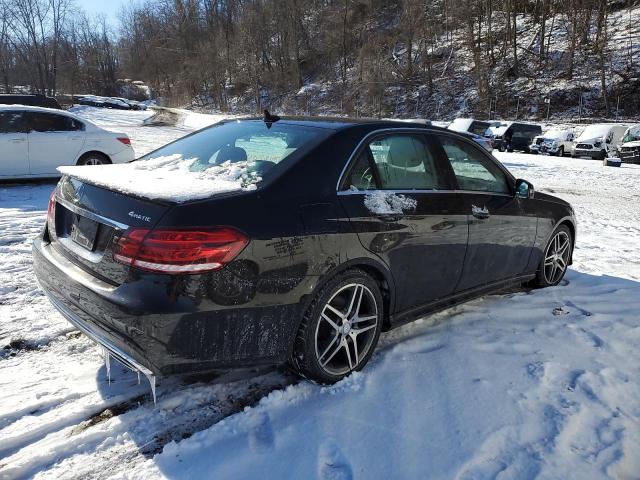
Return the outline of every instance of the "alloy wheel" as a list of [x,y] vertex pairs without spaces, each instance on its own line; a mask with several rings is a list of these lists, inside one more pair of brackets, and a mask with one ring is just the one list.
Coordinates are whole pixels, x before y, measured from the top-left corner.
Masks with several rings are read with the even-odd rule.
[[90,157],[86,159],[84,163],[86,165],[101,165],[104,163],[100,158],[94,157]]
[[379,319],[377,303],[375,297],[369,288],[359,283],[351,283],[340,288],[329,300],[322,309],[315,333],[315,354],[321,368],[331,375],[343,375],[358,368],[371,349],[375,339]]
[[569,259],[571,242],[570,236],[564,231],[558,231],[550,242],[545,253],[544,270],[545,281],[550,285],[555,285],[562,277],[566,271]]

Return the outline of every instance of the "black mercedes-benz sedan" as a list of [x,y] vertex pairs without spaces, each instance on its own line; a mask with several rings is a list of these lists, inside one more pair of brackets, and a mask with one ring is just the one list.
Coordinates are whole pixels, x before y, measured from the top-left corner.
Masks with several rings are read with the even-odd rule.
[[538,192],[525,180],[517,179],[487,151],[462,134],[424,124],[388,121],[316,118],[265,118],[225,121],[175,141],[130,164],[67,168],[51,197],[45,229],[33,246],[35,274],[52,303],[68,320],[122,362],[150,376],[225,370],[234,368],[287,363],[301,375],[322,383],[334,382],[363,367],[371,357],[381,332],[443,308],[510,286],[527,283],[543,287],[559,284],[571,262],[576,232],[575,214],[568,202]]

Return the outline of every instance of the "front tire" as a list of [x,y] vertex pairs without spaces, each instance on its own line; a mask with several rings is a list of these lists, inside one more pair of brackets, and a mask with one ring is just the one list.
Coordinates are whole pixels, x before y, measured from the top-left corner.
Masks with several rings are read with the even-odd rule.
[[361,370],[369,360],[377,344],[381,330],[384,310],[382,295],[378,284],[371,276],[360,270],[354,269],[345,272],[330,280],[317,294],[307,310],[295,339],[291,364],[298,374],[320,383],[327,384],[335,383],[355,371]]
[[557,152],[557,156],[559,157],[563,157],[564,155],[564,147],[562,146],[560,146]]
[[541,288],[558,285],[566,273],[573,249],[573,238],[570,230],[566,225],[562,225],[554,231],[545,249],[543,257],[539,266],[534,283],[536,287]]

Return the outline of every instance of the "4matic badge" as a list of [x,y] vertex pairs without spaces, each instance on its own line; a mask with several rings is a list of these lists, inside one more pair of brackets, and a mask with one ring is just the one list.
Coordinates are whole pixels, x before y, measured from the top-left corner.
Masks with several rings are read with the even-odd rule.
[[151,218],[149,216],[145,216],[137,213],[133,211],[130,211],[128,214],[129,216],[139,220],[142,220],[146,222],[151,222]]

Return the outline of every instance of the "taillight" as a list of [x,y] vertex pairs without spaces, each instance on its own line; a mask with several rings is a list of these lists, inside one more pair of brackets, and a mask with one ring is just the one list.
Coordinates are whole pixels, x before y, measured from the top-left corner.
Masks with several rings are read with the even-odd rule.
[[147,229],[133,227],[124,232],[115,245],[113,256],[116,261],[148,271],[172,274],[191,274],[219,270],[236,257],[245,247],[249,243],[249,239],[242,233],[230,227],[199,228],[187,229]]
[[127,137],[117,137],[117,140],[126,145],[131,145],[131,142],[129,138]]
[[47,217],[47,223],[50,230],[55,227],[55,206],[56,202],[55,197],[56,193],[56,189],[54,189],[50,196],[48,204]]

